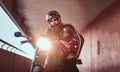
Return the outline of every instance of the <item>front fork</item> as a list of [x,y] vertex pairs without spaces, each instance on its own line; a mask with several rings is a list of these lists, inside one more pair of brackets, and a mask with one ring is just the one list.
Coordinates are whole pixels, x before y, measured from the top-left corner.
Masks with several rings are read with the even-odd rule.
[[44,72],[46,61],[45,63],[46,59],[46,55],[41,53],[38,48],[37,50],[36,48],[34,59],[32,63],[31,64],[30,72]]

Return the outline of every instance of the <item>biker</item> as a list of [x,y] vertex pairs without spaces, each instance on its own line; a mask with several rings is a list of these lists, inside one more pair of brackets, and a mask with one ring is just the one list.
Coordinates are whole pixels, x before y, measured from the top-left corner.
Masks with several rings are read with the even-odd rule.
[[[49,11],[46,15],[46,21],[48,22],[48,26],[49,26],[46,32],[46,33],[51,39],[53,43],[55,48],[53,53],[52,51],[50,55],[49,53],[48,59],[47,72],[79,72],[79,71],[76,65],[76,60],[79,56],[81,49],[83,45],[84,40],[83,36],[78,33],[72,25],[68,24],[62,23],[61,19],[61,15],[56,11],[54,10]],[[59,59],[59,61],[55,61],[58,59]],[[54,54],[55,52],[56,54],[56,55]],[[57,71],[58,70],[60,71]]]

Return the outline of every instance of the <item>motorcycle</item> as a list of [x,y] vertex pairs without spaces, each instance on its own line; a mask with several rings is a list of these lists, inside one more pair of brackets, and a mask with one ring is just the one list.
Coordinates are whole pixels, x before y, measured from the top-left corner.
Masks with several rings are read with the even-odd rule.
[[[21,41],[21,44],[27,43],[27,42],[31,43],[35,50],[35,54],[33,62],[31,64],[30,72],[79,72],[79,71],[76,65],[77,64],[81,64],[82,64],[82,63],[81,59],[75,58],[75,59],[70,62],[72,63],[70,64],[66,64],[67,62],[65,57],[68,53],[63,49],[61,49],[65,47],[64,46],[58,42],[55,43],[50,40],[50,38],[43,34],[41,34],[39,38],[37,40],[31,39],[33,38],[23,41]],[[15,32],[14,35],[16,37],[26,37],[24,36],[23,36],[21,32]],[[81,48],[80,49],[78,52],[78,54],[80,54]],[[62,55],[60,54],[62,51]],[[56,48],[57,46],[57,50]],[[77,63],[75,64],[73,63],[75,63]],[[75,61],[73,62],[72,61],[73,61]],[[71,70],[73,71],[70,71]]]

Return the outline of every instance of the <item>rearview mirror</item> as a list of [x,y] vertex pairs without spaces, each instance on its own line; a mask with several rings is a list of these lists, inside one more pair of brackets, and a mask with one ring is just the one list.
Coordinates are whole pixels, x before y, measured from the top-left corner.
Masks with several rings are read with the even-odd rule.
[[14,35],[16,37],[24,37],[21,32],[15,32]]

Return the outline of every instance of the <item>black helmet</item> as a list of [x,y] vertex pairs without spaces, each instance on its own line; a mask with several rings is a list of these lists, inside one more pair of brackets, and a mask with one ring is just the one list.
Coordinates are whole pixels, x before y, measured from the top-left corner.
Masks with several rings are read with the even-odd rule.
[[46,21],[50,20],[49,19],[54,17],[59,18],[61,17],[59,13],[57,11],[53,10],[51,11],[49,11],[46,15]]

